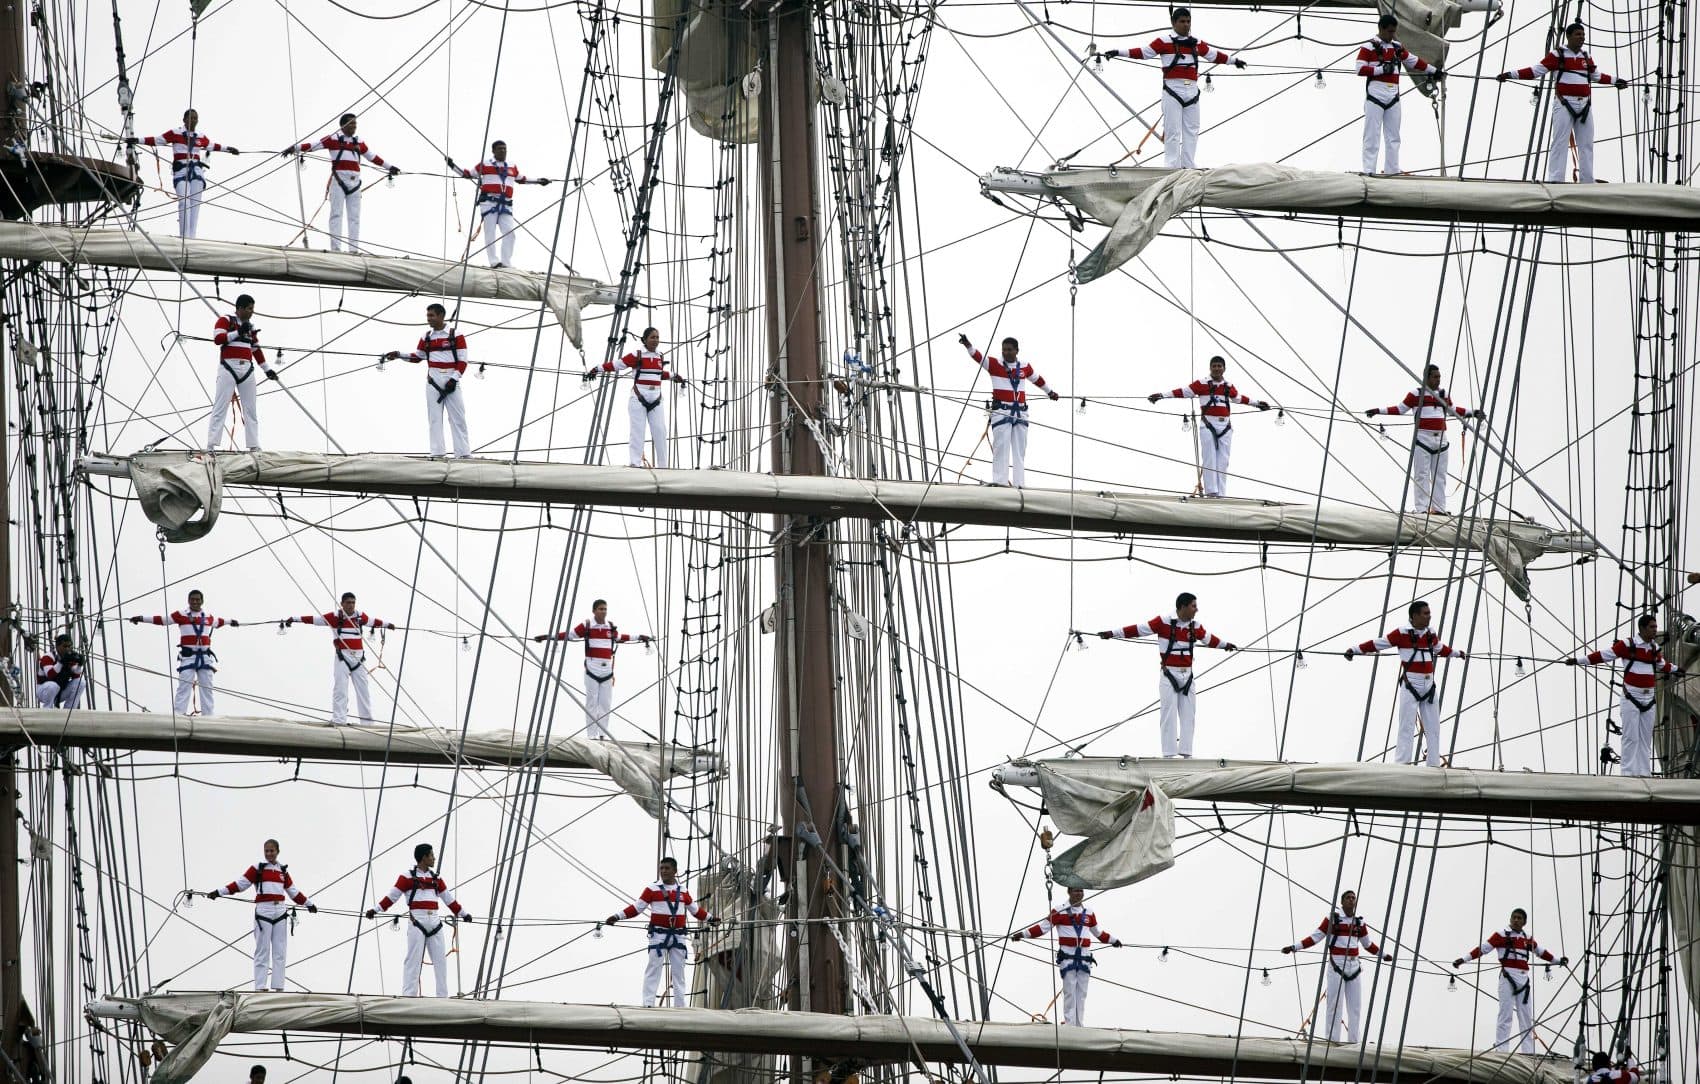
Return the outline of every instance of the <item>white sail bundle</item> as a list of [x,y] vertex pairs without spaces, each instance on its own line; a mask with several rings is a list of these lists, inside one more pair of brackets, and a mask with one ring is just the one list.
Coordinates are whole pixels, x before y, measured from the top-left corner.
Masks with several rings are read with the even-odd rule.
[[90,456],[81,464],[88,474],[131,479],[148,516],[172,541],[202,537],[216,521],[223,487],[246,486],[475,500],[670,508],[1017,527],[1029,529],[1379,547],[1390,546],[1480,550],[1521,598],[1529,597],[1528,563],[1547,553],[1592,552],[1594,540],[1525,521],[1416,516],[1330,503],[1311,505],[1235,499],[1200,501],[1154,492],[1097,492],[1003,488],[855,478],[779,476],[715,470],[651,470],[571,464],[429,459],[397,455],[338,455],[298,452],[257,452],[213,456],[197,452],[150,452],[127,457]]
[[[151,1077],[154,1084],[180,1084],[193,1078],[226,1036],[280,1031],[577,1046],[610,1049],[741,1052],[750,1051],[850,1059],[862,1064],[964,1061],[946,1022],[934,1018],[690,1008],[645,1008],[529,1002],[321,994],[224,992],[168,994],[94,1002],[86,1010],[94,1021],[137,1021],[175,1045]],[[1169,1076],[1294,1079],[1298,1078],[1391,1079],[1395,1076],[1419,1081],[1494,1084],[1570,1084],[1568,1060],[1411,1045],[1340,1045],[1300,1037],[1265,1038],[1076,1027],[1058,1028],[1049,1023],[986,1023],[962,1021],[955,1025],[979,1064]]]
[[1173,840],[1172,814],[1162,815],[1169,801],[1234,802],[1304,807],[1429,812],[1443,814],[1644,824],[1694,825],[1700,822],[1700,780],[1492,771],[1452,768],[1426,769],[1379,763],[1308,764],[1180,761],[1123,757],[1017,761],[995,773],[1000,784],[1038,787],[1059,830],[1085,839],[1053,860],[1055,880],[1073,887],[1103,889],[1136,882],[1166,868],[1164,839]]
[[999,168],[981,178],[982,190],[1063,199],[1111,230],[1074,268],[1079,282],[1087,282],[1114,271],[1145,249],[1173,217],[1197,208],[1274,213],[1569,227],[1688,231],[1700,217],[1700,190],[1687,186],[1636,183],[1593,185],[1403,176],[1374,176],[1298,169],[1271,163],[1250,163],[1210,169],[1085,168],[1033,173]]
[[224,277],[238,281],[255,280],[400,292],[430,296],[433,300],[461,298],[542,303],[549,308],[574,346],[582,346],[581,309],[585,304],[613,302],[614,291],[598,281],[580,276],[488,267],[420,257],[403,258],[163,236],[113,229],[80,229],[21,222],[0,222],[0,257],[63,264],[124,268]]
[[34,747],[156,751],[177,754],[283,757],[330,761],[481,767],[539,767],[551,770],[591,770],[611,778],[653,817],[659,817],[666,806],[665,779],[715,771],[718,757],[681,747],[567,737],[536,745],[519,732],[490,732],[465,735],[435,727],[352,726],[273,718],[177,716],[159,713],[42,710],[15,710],[0,717],[0,748]]

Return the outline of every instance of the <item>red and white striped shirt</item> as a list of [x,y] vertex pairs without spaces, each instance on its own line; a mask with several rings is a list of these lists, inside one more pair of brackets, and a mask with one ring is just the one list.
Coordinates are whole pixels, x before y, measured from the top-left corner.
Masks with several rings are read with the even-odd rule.
[[1409,626],[1388,631],[1384,637],[1366,641],[1351,650],[1356,654],[1373,655],[1382,650],[1397,648],[1401,662],[1401,673],[1432,680],[1436,658],[1463,654],[1440,640],[1434,628],[1417,629]]
[[1548,962],[1554,962],[1556,958],[1552,953],[1540,947],[1534,938],[1526,930],[1521,932],[1508,927],[1495,933],[1468,954],[1469,959],[1476,959],[1491,951],[1496,952],[1501,965],[1505,970],[1528,972],[1531,954]]
[[1174,398],[1200,398],[1205,400],[1202,412],[1206,417],[1227,419],[1231,416],[1230,404],[1253,405],[1253,400],[1239,393],[1234,385],[1225,381],[1195,380],[1184,387],[1175,389],[1169,394]]
[[212,630],[224,627],[229,623],[224,619],[215,617],[203,611],[180,612],[175,610],[169,616],[163,617],[157,615],[144,619],[155,625],[174,625],[180,629],[180,648],[183,653],[210,650]]
[[[623,356],[619,361],[619,365],[635,370],[635,381],[634,392],[652,402],[659,397],[661,385],[674,376],[666,367],[663,355],[645,348],[641,348]],[[615,362],[603,362],[603,371],[618,372]],[[654,394],[643,395],[646,390]]]
[[1641,1070],[1635,1066],[1626,1066],[1621,1068],[1604,1068],[1593,1071],[1585,1080],[1584,1084],[1637,1084],[1641,1079]]
[[1415,413],[1419,430],[1445,431],[1449,415],[1455,414],[1460,418],[1470,418],[1475,412],[1467,408],[1455,406],[1445,389],[1431,389],[1420,385],[1416,390],[1407,394],[1400,403],[1380,409],[1379,413],[1396,416]]
[[50,681],[62,683],[84,676],[82,663],[63,663],[54,654],[44,654],[38,658],[37,682],[42,683]]
[[1103,55],[1107,57],[1125,57],[1132,60],[1161,59],[1164,80],[1197,81],[1200,61],[1218,64],[1232,63],[1232,57],[1227,53],[1193,37],[1183,37],[1172,32],[1154,39],[1148,45],[1107,51]]
[[258,362],[263,368],[267,366],[267,361],[258,342],[258,330],[248,325],[248,331],[243,331],[245,321],[233,313],[219,318],[215,325],[214,343],[220,347],[220,362],[241,363]]
[[1094,939],[1101,943],[1110,943],[1116,938],[1100,925],[1094,911],[1084,905],[1078,906],[1065,905],[1060,907],[1053,907],[1048,916],[1025,930],[1025,937],[1036,938],[1051,930],[1056,930],[1056,942],[1059,950],[1082,950],[1090,947]]
[[358,174],[361,168],[362,157],[381,169],[390,166],[381,157],[372,153],[367,143],[355,136],[345,136],[340,131],[325,136],[318,140],[298,145],[297,150],[303,152],[321,149],[330,152],[330,163],[333,171]]
[[970,345],[968,349],[971,357],[989,375],[994,406],[1007,409],[1024,407],[1027,402],[1023,382],[1031,382],[1037,389],[1048,390],[1045,380],[1033,367],[1018,360],[1012,365],[1008,365],[1000,358],[988,357]]
[[305,624],[330,626],[333,630],[334,648],[339,651],[362,652],[363,648],[362,628],[378,629],[396,627],[391,623],[371,617],[362,611],[351,615],[337,610],[320,615],[304,615],[297,620]]
[[1554,90],[1559,96],[1587,98],[1591,96],[1591,87],[1594,83],[1609,86],[1614,83],[1613,77],[1598,69],[1587,50],[1574,51],[1561,44],[1532,66],[1518,69],[1514,77],[1524,80],[1533,79],[1550,72],[1558,72]]
[[159,136],[145,136],[139,142],[144,146],[169,146],[172,151],[172,168],[174,173],[205,165],[201,151],[215,152],[229,150],[224,145],[211,141],[204,135],[179,126]]
[[434,913],[444,906],[458,917],[466,912],[444,881],[435,871],[415,867],[399,877],[394,885],[378,903],[378,909],[386,911],[397,902],[407,897],[409,911]]
[[1380,82],[1398,86],[1401,78],[1400,67],[1419,73],[1432,70],[1432,66],[1423,59],[1412,54],[1397,40],[1385,41],[1377,35],[1361,46],[1357,58],[1357,74],[1373,82]]
[[251,866],[235,880],[217,891],[220,896],[234,896],[252,887],[255,891],[254,902],[258,904],[281,903],[290,900],[299,905],[306,906],[312,902],[295,884],[286,866],[261,860]]
[[1218,637],[1210,633],[1195,620],[1181,622],[1175,614],[1166,619],[1160,616],[1152,618],[1149,622],[1130,625],[1113,631],[1113,639],[1131,639],[1139,637],[1159,637],[1167,640],[1161,666],[1176,670],[1191,670],[1195,647],[1200,644],[1213,648],[1221,648],[1224,642]]
[[620,633],[612,623],[584,620],[569,630],[557,633],[555,639],[560,640],[585,642],[585,659],[605,661],[611,665],[615,652],[615,645],[630,642],[633,638],[629,635]]
[[657,881],[647,886],[636,900],[628,905],[619,913],[622,917],[631,918],[647,911],[651,929],[685,929],[690,916],[706,922],[712,917],[709,911],[695,900],[682,883],[677,881],[670,885]]
[[513,163],[490,158],[479,163],[471,170],[463,168],[459,171],[465,177],[479,182],[480,198],[510,202],[514,194],[514,185],[530,183],[517,169]]
[[468,363],[466,339],[455,329],[450,328],[440,331],[428,330],[420,340],[416,349],[404,355],[410,361],[426,361],[429,370],[451,370],[458,375],[465,373]]
[[1363,918],[1357,915],[1347,916],[1336,910],[1322,920],[1314,931],[1292,946],[1295,951],[1306,949],[1320,943],[1326,943],[1331,956],[1357,958],[1361,948],[1377,956],[1382,955],[1382,949],[1373,939]]
[[1651,642],[1634,637],[1627,641],[1620,639],[1613,642],[1608,649],[1585,652],[1575,657],[1578,663],[1584,665],[1599,665],[1614,659],[1626,660],[1621,679],[1626,687],[1649,691],[1655,688],[1658,673],[1672,673],[1676,667],[1663,657],[1659,646]]

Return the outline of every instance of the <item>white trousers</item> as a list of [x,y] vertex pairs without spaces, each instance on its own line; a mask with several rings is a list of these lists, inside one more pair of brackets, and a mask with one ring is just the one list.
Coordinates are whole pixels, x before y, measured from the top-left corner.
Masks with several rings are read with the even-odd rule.
[[[280,991],[285,990],[285,975],[289,934],[287,912],[281,905],[257,905],[254,919],[253,988],[257,991],[269,990]],[[269,917],[276,917],[278,921],[265,921]]]
[[511,267],[516,237],[516,221],[510,210],[503,210],[482,214],[482,228],[485,241],[485,252],[490,265],[494,267]]
[[231,368],[235,368],[240,374],[244,369],[244,364],[233,362],[228,368],[221,361],[219,365],[208,430],[207,447],[209,451],[217,451],[222,443],[222,431],[232,397],[237,397],[248,449],[253,452],[260,449],[256,398],[258,382],[263,376],[256,363],[246,362],[246,371],[250,374],[239,383]]
[[[1330,962],[1325,964],[1326,1028],[1323,1032],[1330,1042],[1338,1042],[1342,1015],[1345,1023],[1345,1041],[1355,1044],[1359,1041],[1360,1031],[1362,985],[1365,981],[1361,969],[1353,980],[1347,982]],[[1320,1029],[1312,1029],[1314,1034]]]
[[1075,1026],[1084,1026],[1084,1006],[1086,1001],[1090,972],[1083,969],[1068,972],[1060,975],[1063,1009],[1063,1023]]
[[[446,925],[439,923],[434,933],[428,938],[418,925],[408,920],[407,930],[406,953],[404,958],[402,996],[420,996],[422,963],[428,952],[434,974],[436,997],[447,998],[448,992],[446,942],[450,934]],[[436,919],[426,919],[427,926]]]
[[1200,91],[1196,82],[1189,80],[1165,80],[1161,103],[1164,128],[1165,165],[1170,168],[1196,168],[1195,153],[1201,125],[1200,116]]
[[687,949],[682,943],[667,949],[660,949],[661,938],[651,937],[651,948],[646,950],[647,959],[643,983],[642,1005],[646,1007],[656,1006],[663,970],[671,971],[673,1007],[684,1007],[686,1003],[686,973]]
[[356,723],[368,725],[373,724],[368,676],[364,663],[364,652],[348,652],[338,650],[333,662],[332,725],[346,724],[348,720],[348,690],[352,683],[358,713]]
[[428,419],[430,453],[433,457],[445,455],[444,428],[444,416],[447,415],[456,457],[467,459],[471,454],[465,411],[465,379],[460,378],[454,391],[439,402],[439,387],[457,375],[451,370],[438,370],[428,381],[425,389]]
[[661,393],[658,389],[652,408],[646,410],[645,401],[635,390],[628,405],[630,425],[629,452],[631,466],[642,466],[646,432],[654,443],[654,456],[652,462],[656,468],[663,469],[668,468],[668,433],[665,404],[661,400]]
[[614,679],[612,665],[600,660],[586,660],[584,685],[586,722],[586,737],[594,739],[605,739],[611,736],[607,724],[613,700]]
[[1384,164],[1381,172],[1391,175],[1400,173],[1400,159],[1402,107],[1396,85],[1372,81],[1368,86],[1364,108],[1364,124],[1362,154],[1362,173],[1373,174],[1377,173],[1378,156]]
[[1418,430],[1411,453],[1412,493],[1410,507],[1412,513],[1420,515],[1430,511],[1445,512],[1447,508],[1447,473],[1449,458],[1449,446],[1445,432]]
[[1029,427],[1024,414],[1017,421],[1003,421],[1009,415],[1001,410],[990,413],[990,438],[993,455],[993,479],[997,485],[1012,485],[1017,488],[1024,486],[1024,461]]
[[178,715],[189,715],[191,708],[191,690],[199,689],[198,701],[199,715],[210,718],[214,713],[215,694],[213,676],[215,671],[211,667],[179,669],[174,697],[174,713]]
[[[1419,717],[1425,737],[1426,762],[1429,767],[1439,767],[1441,762],[1441,746],[1438,692],[1421,702],[1411,691],[1404,680],[1400,680],[1398,692],[1398,731],[1396,761],[1400,764],[1413,764],[1415,756],[1415,743]],[[1434,688],[1433,681],[1422,675],[1411,675],[1407,678],[1420,693]]]
[[38,705],[43,708],[75,709],[79,706],[84,684],[84,678],[73,678],[61,688],[60,684],[51,681],[39,683],[36,690]]
[[1202,486],[1205,496],[1225,497],[1225,481],[1229,468],[1233,431],[1231,425],[1218,426],[1210,420],[1201,420],[1199,436],[1200,457],[1202,468]]
[[[1619,718],[1622,731],[1620,775],[1631,777],[1646,777],[1652,775],[1651,758],[1654,723],[1656,705],[1643,712],[1626,697],[1620,697]],[[1648,698],[1653,696],[1653,690],[1639,690],[1638,695],[1644,692]]]
[[[1499,980],[1499,1005],[1496,1026],[1496,1050],[1512,1050],[1526,1054],[1535,1054],[1532,1025],[1532,974],[1525,971],[1515,980],[1510,971],[1502,967]],[[1517,1031],[1513,1032],[1514,1017]]]
[[197,236],[198,220],[206,183],[200,176],[190,176],[186,171],[183,176],[174,177],[173,186],[178,199],[179,236],[186,238],[193,238]]
[[1195,699],[1196,687],[1183,694],[1176,690],[1166,674],[1173,674],[1184,686],[1191,672],[1164,668],[1160,673],[1158,682],[1160,701],[1160,737],[1162,756],[1167,757],[1192,757],[1195,723]]
[[1566,180],[1570,141],[1574,138],[1577,160],[1577,178],[1582,183],[1593,183],[1595,179],[1593,160],[1593,115],[1590,107],[1584,120],[1578,121],[1563,100],[1556,100],[1553,107],[1552,120],[1552,131],[1546,179],[1547,183],[1560,183]]
[[352,191],[345,190],[344,184],[349,182],[338,178],[333,171],[329,184],[329,243],[332,251],[359,252],[359,246],[362,192],[358,175],[352,181]]

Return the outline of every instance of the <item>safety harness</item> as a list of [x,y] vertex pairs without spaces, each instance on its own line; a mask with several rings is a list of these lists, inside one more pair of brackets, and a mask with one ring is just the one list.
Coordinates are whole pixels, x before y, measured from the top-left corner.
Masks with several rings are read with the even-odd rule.
[[1412,628],[1411,647],[1412,658],[1401,662],[1399,678],[1400,682],[1416,703],[1421,704],[1433,701],[1438,687],[1431,672],[1428,690],[1419,692],[1410,680],[1408,668],[1411,662],[1423,661],[1416,656],[1425,654],[1431,665],[1436,657],[1435,647],[1438,643],[1438,634],[1432,629],[1417,630]]
[[[292,913],[287,909],[275,916],[267,916],[255,911],[256,922],[262,922],[272,926],[288,920]],[[260,876],[255,885],[256,895],[264,891],[263,873],[272,865],[263,860],[255,863],[255,872]],[[279,884],[283,891],[286,905],[288,901],[287,876],[287,865],[278,864],[271,868],[276,868],[280,874]]]
[[[1160,671],[1177,695],[1182,696],[1190,695],[1194,685],[1194,675],[1190,663],[1194,657],[1194,642],[1190,635],[1193,625],[1190,621],[1184,627],[1175,622],[1169,622],[1169,632],[1162,656],[1159,661]],[[1184,684],[1173,675],[1166,661],[1169,656],[1174,653],[1176,646],[1182,643],[1186,645],[1186,654],[1188,658],[1187,677]],[[1189,634],[1184,640],[1179,634],[1184,630]]]
[[[364,647],[357,652],[340,647],[341,636],[337,635],[346,629],[353,628],[361,637],[363,643],[365,623],[360,620],[360,615],[348,615],[339,610],[334,612],[336,623],[333,627],[333,654],[348,670],[351,674],[358,671],[364,663]],[[357,658],[352,662],[346,657],[350,654],[358,654]]]
[[1631,687],[1626,680],[1628,672],[1638,663],[1645,663],[1656,679],[1660,654],[1655,646],[1642,647],[1639,641],[1631,639],[1629,644],[1630,658],[1625,668],[1622,689],[1624,699],[1635,707],[1642,715],[1651,712],[1656,704],[1656,692],[1644,701],[1640,699],[1631,691]]
[[[1583,51],[1572,51],[1566,46],[1560,45],[1554,53],[1560,64],[1558,75],[1560,79],[1566,70],[1563,65],[1567,53],[1581,58],[1585,63],[1586,84],[1591,89],[1597,69],[1590,53]],[[1556,92],[1556,79],[1554,96],[1571,116],[1575,125],[1585,124],[1591,114],[1592,100],[1591,93],[1583,98],[1584,103],[1580,109],[1572,107],[1567,96]]]
[[[1377,65],[1381,68],[1380,74],[1395,74],[1405,52],[1404,48],[1396,42],[1383,42],[1378,38],[1372,38],[1365,46],[1375,52]],[[1393,108],[1401,102],[1395,85],[1395,94],[1387,101],[1381,101],[1369,93],[1376,81],[1372,75],[1366,77],[1366,101],[1376,105],[1385,111]]]
[[[207,670],[216,671],[216,666],[212,665],[218,659],[210,645],[186,645],[179,643],[179,657],[181,661],[177,668],[178,673]],[[207,638],[211,627],[204,611],[191,615],[193,619],[189,626],[197,642]]]
[[[680,913],[682,887],[676,883],[670,886],[662,884],[663,897],[668,907],[669,922],[665,927],[654,922],[653,903],[651,907],[651,918],[647,929],[651,939],[649,950],[662,957],[674,949],[682,951],[686,948],[681,931],[670,921]],[[659,935],[661,939],[659,942],[654,939]]]
[[1057,958],[1060,974],[1066,976],[1077,971],[1089,974],[1096,961],[1094,955],[1085,950],[1086,932],[1084,909],[1075,911],[1070,917],[1076,943],[1071,950],[1058,949]]
[[[1430,390],[1425,386],[1418,389],[1418,402],[1415,413],[1419,424],[1417,431],[1418,436],[1425,431],[1420,428],[1422,412],[1425,408],[1433,406],[1442,410],[1443,417],[1450,412],[1448,405],[1449,396],[1445,389]],[[1418,448],[1435,457],[1448,450],[1450,446],[1443,430],[1440,444],[1433,447],[1414,437],[1413,444]]]
[[1208,411],[1210,407],[1217,406],[1231,408],[1231,399],[1225,394],[1229,385],[1224,381],[1209,380],[1205,382],[1207,391],[1204,404],[1206,413],[1200,418],[1204,429],[1211,438],[1215,447],[1220,451],[1221,440],[1232,430],[1231,421],[1225,420],[1220,432],[1212,425]]
[[511,173],[517,177],[517,172],[504,161],[497,164],[496,169],[497,179],[501,187],[497,193],[481,191],[477,201],[482,207],[480,211],[481,219],[493,214],[512,214],[513,206],[512,197],[507,194],[511,187],[506,180]]
[[1183,109],[1196,106],[1201,95],[1196,90],[1190,100],[1182,97],[1170,84],[1170,78],[1166,73],[1177,67],[1186,66],[1183,61],[1190,57],[1190,66],[1196,69],[1199,63],[1198,40],[1192,36],[1170,35],[1175,50],[1165,61],[1163,65],[1165,73],[1164,93],[1178,101]]
[[1005,378],[1010,384],[1011,399],[1007,402],[1000,402],[995,397],[988,401],[988,409],[992,416],[990,427],[994,429],[1003,426],[1026,426],[1030,424],[1026,417],[1027,405],[1021,401],[1024,365],[1018,359],[1012,368],[1008,363],[1001,363],[1005,371]]
[[[591,659],[587,656],[585,660],[585,671],[586,677],[600,684],[606,683],[614,679],[612,654],[609,661],[609,672],[605,674],[597,674],[590,667]],[[611,653],[617,653],[618,647],[618,632],[617,627],[610,622],[608,626]]]
[[185,156],[180,160],[174,160],[172,164],[173,182],[184,181],[204,180],[202,173],[210,166],[200,158],[197,143],[200,138],[199,133],[184,128],[183,131],[185,143]]
[[251,355],[245,372],[239,373],[229,360],[221,356],[220,364],[232,377],[238,388],[252,378],[257,364],[252,355],[258,348],[257,342],[251,337],[254,333],[248,323],[241,320],[239,316],[232,314],[228,319],[235,325],[227,337],[227,342],[235,342],[248,346]]
[[[1335,962],[1333,947],[1337,940],[1342,937],[1362,939],[1367,937],[1367,927],[1360,916],[1343,916],[1336,910],[1330,915],[1328,940],[1325,946],[1329,967],[1345,982],[1356,981],[1361,975],[1361,966],[1348,973],[1345,969]],[[1357,959],[1349,956],[1345,959]]]
[[[359,170],[360,164],[359,140],[339,134],[335,136],[325,138],[322,142],[331,152],[331,176],[347,197],[358,193],[362,186]],[[343,180],[341,174],[348,171],[337,169],[338,163],[347,160],[348,154],[352,154],[355,167],[352,184]]]
[[[455,360],[456,345],[459,329],[450,326],[445,333],[445,338],[437,340],[428,335],[425,340],[426,348],[427,379],[429,384],[437,393],[436,403],[440,405],[451,395],[459,390],[458,374],[449,378],[452,383],[439,385],[429,374],[431,361],[430,355],[440,349],[448,352],[451,360]],[[439,341],[444,345],[436,345]]]
[[416,928],[427,938],[434,936],[442,930],[443,922],[439,920],[435,926],[428,928],[415,916],[412,906],[416,894],[421,887],[430,887],[436,890],[439,879],[433,870],[424,870],[426,876],[421,877],[419,867],[414,867],[410,874],[410,886],[406,899],[409,921]]

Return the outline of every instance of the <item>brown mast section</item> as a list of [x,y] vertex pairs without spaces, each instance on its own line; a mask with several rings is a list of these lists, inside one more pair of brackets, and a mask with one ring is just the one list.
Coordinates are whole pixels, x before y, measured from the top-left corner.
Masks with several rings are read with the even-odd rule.
[[[782,767],[778,793],[784,833],[792,843],[789,918],[808,920],[796,938],[786,937],[790,1008],[835,1014],[845,1012],[847,981],[844,953],[823,920],[836,912],[826,856],[838,863],[842,850],[838,829],[840,799],[830,577],[832,565],[831,524],[814,517],[782,518],[777,542],[776,687],[777,748]],[[825,457],[810,424],[819,417],[822,388],[818,286],[820,254],[813,65],[812,7],[804,0],[780,0],[767,11],[766,94],[762,97],[760,124],[764,195],[767,212],[767,313],[774,430],[773,468],[776,474],[824,475]],[[825,855],[802,841],[814,834],[825,844]]]

